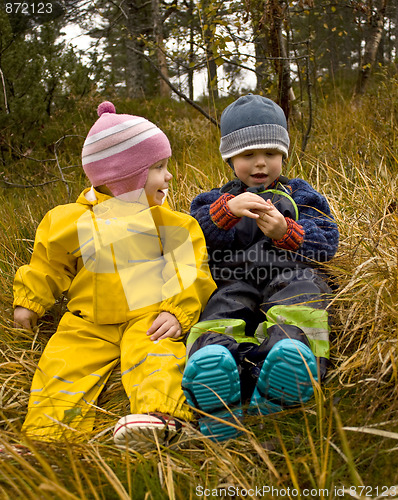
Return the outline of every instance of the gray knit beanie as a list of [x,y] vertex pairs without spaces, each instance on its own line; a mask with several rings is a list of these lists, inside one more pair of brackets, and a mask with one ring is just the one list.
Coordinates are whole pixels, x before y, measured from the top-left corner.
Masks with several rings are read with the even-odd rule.
[[250,94],[241,97],[225,108],[221,116],[220,123],[221,136],[220,149],[222,158],[226,160],[246,150],[255,149],[274,149],[281,152],[287,158],[290,140],[287,130],[287,122],[282,108],[274,102],[267,98],[257,95]]

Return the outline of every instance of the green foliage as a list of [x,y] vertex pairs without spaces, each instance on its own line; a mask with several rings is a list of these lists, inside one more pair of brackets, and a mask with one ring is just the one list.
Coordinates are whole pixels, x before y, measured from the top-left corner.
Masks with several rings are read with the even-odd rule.
[[363,35],[360,27],[364,20],[363,14],[358,7],[343,0],[339,0],[335,2],[315,3],[312,7],[302,10],[299,5],[291,18],[291,26],[294,43],[305,40],[310,40],[312,51],[312,60],[316,77],[324,76],[333,79],[355,72],[360,60],[360,54],[359,49]]
[[[211,443],[200,436],[188,449],[179,451],[156,449],[143,455],[135,452],[121,453],[113,447],[111,433],[114,423],[128,411],[128,403],[120,383],[120,372],[114,371],[98,403],[96,427],[88,443],[77,445],[69,443],[52,444],[28,442],[19,432],[26,409],[30,382],[41,351],[54,330],[65,305],[59,302],[41,321],[39,330],[35,335],[12,328],[12,280],[17,267],[28,261],[37,224],[48,209],[69,200],[59,167],[74,199],[87,183],[81,173],[79,156],[83,140],[96,117],[95,110],[102,97],[85,97],[74,112],[57,108],[26,156],[20,156],[25,137],[6,135],[7,154],[14,159],[1,165],[11,183],[58,181],[51,184],[23,189],[3,185],[0,207],[0,364],[0,449],[0,490],[5,498],[82,499],[176,499],[197,498],[201,487],[213,492],[213,498],[221,497],[221,489],[231,487],[236,491],[265,486],[280,492],[296,489],[303,498],[306,490],[324,490],[313,498],[339,498],[336,489],[355,487],[368,486],[374,498],[382,493],[381,487],[398,485],[395,457],[398,434],[397,358],[398,354],[398,234],[397,189],[398,151],[397,124],[398,78],[384,74],[377,75],[378,82],[356,106],[336,90],[320,88],[312,132],[305,155],[300,152],[301,132],[298,122],[291,122],[292,151],[285,167],[286,175],[303,177],[327,197],[342,234],[338,255],[325,268],[335,279],[334,320],[332,335],[332,365],[325,385],[317,390],[315,398],[303,407],[267,417],[246,417],[243,426],[243,437],[225,444]],[[178,209],[188,212],[190,200],[198,193],[224,183],[233,173],[220,160],[218,149],[218,131],[187,105],[172,100],[158,99],[149,101],[115,99],[117,111],[142,115],[158,124],[169,136],[173,147],[171,203]],[[228,98],[209,109],[217,116],[227,103]],[[21,443],[28,447],[21,455],[13,446]],[[272,493],[254,498],[276,498]]]
[[90,72],[82,63],[72,48],[66,48],[65,42],[60,41],[60,37],[62,25],[60,20],[42,24],[23,31],[13,32],[9,19],[4,10],[0,8],[0,24],[3,28],[0,32],[0,66],[4,82],[0,94],[0,127],[8,130],[12,135],[17,129],[19,140],[21,131],[28,135],[34,127],[40,127],[49,120],[54,111],[59,108],[74,109],[75,99],[84,96],[91,90],[92,84],[90,77]]

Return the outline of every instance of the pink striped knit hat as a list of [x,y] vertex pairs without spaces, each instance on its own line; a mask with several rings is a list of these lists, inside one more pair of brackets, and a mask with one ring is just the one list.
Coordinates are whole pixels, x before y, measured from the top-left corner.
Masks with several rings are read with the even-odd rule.
[[158,162],[171,156],[171,149],[169,141],[165,134],[154,124],[142,117],[124,114],[116,114],[115,106],[110,102],[106,101],[100,104],[97,111],[99,118],[90,130],[83,146],[82,156],[83,169],[93,186],[106,185],[115,197],[144,187],[147,179],[149,167]]

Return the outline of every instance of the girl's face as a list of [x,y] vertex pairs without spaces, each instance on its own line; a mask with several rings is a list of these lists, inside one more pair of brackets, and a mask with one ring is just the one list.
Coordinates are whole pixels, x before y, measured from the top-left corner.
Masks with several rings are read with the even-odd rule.
[[172,178],[172,174],[167,169],[168,159],[164,159],[151,166],[148,171],[148,176],[144,188],[149,206],[162,205],[166,196],[169,183]]
[[236,176],[245,184],[249,187],[255,187],[264,184],[265,189],[281,175],[283,155],[280,151],[269,149],[254,149],[252,150],[247,150],[231,158]]

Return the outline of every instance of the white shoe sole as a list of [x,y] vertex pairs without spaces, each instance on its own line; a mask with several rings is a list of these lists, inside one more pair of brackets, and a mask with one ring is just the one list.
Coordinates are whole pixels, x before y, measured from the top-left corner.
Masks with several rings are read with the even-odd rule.
[[142,414],[133,414],[121,418],[115,426],[113,436],[116,447],[123,449],[128,449],[141,452],[156,449],[157,445],[166,446],[173,444],[178,434],[182,433],[182,426],[172,418],[168,420],[163,420],[154,415]]

